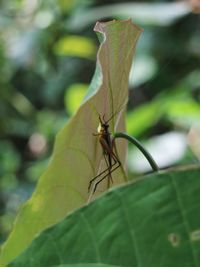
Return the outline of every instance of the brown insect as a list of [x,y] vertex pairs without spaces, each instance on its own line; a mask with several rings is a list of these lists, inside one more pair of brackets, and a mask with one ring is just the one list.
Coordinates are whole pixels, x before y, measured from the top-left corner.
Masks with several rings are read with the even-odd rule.
[[94,185],[91,193],[94,194],[96,190],[98,185],[105,179],[108,178],[108,188],[110,187],[110,183],[114,181],[113,180],[111,174],[115,170],[120,167],[121,163],[116,154],[116,152],[114,152],[115,146],[114,140],[113,140],[109,131],[109,126],[108,122],[112,119],[114,115],[106,121],[104,117],[106,116],[101,117],[99,114],[99,121],[100,123],[98,129],[98,133],[92,135],[99,137],[99,141],[101,145],[103,150],[103,154],[106,164],[107,168],[101,172],[90,181],[89,184],[88,191],[90,191],[92,184]]

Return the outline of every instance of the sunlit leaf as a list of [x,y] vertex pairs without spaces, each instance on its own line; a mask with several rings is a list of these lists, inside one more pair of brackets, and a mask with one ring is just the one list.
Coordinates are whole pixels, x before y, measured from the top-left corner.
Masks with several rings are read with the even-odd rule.
[[200,113],[200,104],[195,101],[191,99],[184,100],[178,99],[174,101],[171,101],[167,104],[166,113],[169,119],[176,124],[178,124],[184,126],[188,128],[192,126],[194,124],[199,123]]
[[66,11],[70,11],[74,6],[77,1],[73,0],[67,0],[69,1],[61,0],[57,0],[58,4],[62,10],[66,12]]
[[86,37],[80,36],[75,36],[69,35],[71,36],[62,37],[62,39],[58,40],[54,47],[54,51],[57,55],[66,56],[75,56],[79,57],[90,58],[94,56],[96,52],[96,47],[92,40]]
[[[156,101],[152,101],[152,103],[148,103],[140,106],[132,111],[128,113],[127,118],[127,132],[131,135],[138,136],[143,133],[149,128],[152,127],[163,114],[163,110],[160,108],[162,107],[160,103]],[[159,110],[161,112],[158,112],[158,108]]]
[[[35,191],[30,199],[21,208],[13,229],[7,241],[2,248],[0,259],[0,266],[4,266],[22,252],[30,243],[36,235],[47,227],[56,223],[63,219],[69,212],[83,205],[88,199],[88,185],[90,180],[97,174],[101,167],[102,150],[97,138],[92,134],[95,133],[99,123],[98,114],[104,115],[107,121],[114,113],[115,115],[110,122],[110,131],[124,131],[124,110],[126,106],[128,95],[128,78],[136,43],[141,31],[139,27],[135,26],[130,20],[126,21],[113,21],[106,23],[97,23],[95,29],[102,37],[97,59],[97,66],[88,95],[84,103],[59,133],[58,133],[52,157],[46,172],[41,176]],[[113,175],[114,186],[127,180],[123,168],[119,168]],[[124,165],[126,153],[126,146],[123,142],[117,145],[118,154],[123,166]],[[98,187],[97,194],[101,194],[107,187],[106,181]]]
[[78,108],[81,104],[83,100],[87,90],[88,86],[89,85],[83,84],[74,84],[67,88],[65,95],[65,98],[64,98],[66,110],[71,114],[74,114],[77,110]]
[[101,264],[116,266],[131,267],[135,266],[152,267],[162,266],[163,267],[180,267],[200,266],[200,217],[199,213],[200,203],[200,185],[199,180],[200,170],[199,166],[193,167],[153,174],[138,181],[116,189],[112,190],[94,202],[74,212],[58,224],[46,230],[32,242],[31,246],[12,263],[7,267],[42,267],[85,266],[101,266]]
[[192,99],[188,91],[187,86],[186,88],[182,86],[176,88],[172,88],[174,89],[160,94],[150,102],[144,104],[137,107],[132,111],[129,112],[127,116],[127,130],[130,135],[138,136],[142,134],[157,123],[157,121],[163,117],[166,122],[166,119],[176,125],[183,126],[184,128],[188,128],[195,124],[199,122],[200,112],[200,106],[196,101]]

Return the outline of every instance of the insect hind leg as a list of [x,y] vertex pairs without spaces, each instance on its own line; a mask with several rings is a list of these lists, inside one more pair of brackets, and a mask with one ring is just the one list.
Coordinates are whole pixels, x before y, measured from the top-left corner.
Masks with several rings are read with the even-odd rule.
[[[88,188],[88,191],[90,191],[91,186],[93,182],[97,179],[99,178],[97,177],[99,177],[107,171],[108,171],[108,168],[107,168],[104,170],[96,176],[91,180],[90,180]],[[116,163],[115,163],[111,166],[113,167]]]
[[[100,183],[110,174],[114,171],[121,166],[121,162],[120,161],[116,161],[112,166],[113,167],[115,167],[108,172],[110,173],[105,174],[101,179],[94,184],[94,188],[92,194],[94,194],[97,188],[97,187],[99,184]],[[104,170],[106,171],[109,169]],[[118,164],[117,165],[117,166],[114,165]],[[96,178],[98,178],[97,176]]]
[[[117,158],[113,152],[112,156],[112,160],[113,158],[114,162],[110,167],[109,166],[106,159],[105,159],[107,166],[107,168],[100,173],[91,180],[90,180],[88,188],[88,192],[89,192],[93,182],[97,179],[103,174],[109,170],[109,168],[112,169],[117,163],[118,163],[120,167],[121,163]],[[109,174],[104,175],[106,176]],[[105,158],[105,155],[104,156]]]

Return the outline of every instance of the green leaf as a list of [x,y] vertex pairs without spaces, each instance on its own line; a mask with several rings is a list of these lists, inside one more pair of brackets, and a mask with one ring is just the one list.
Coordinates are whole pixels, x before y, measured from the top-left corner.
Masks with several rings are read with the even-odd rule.
[[200,108],[199,103],[190,98],[186,99],[174,100],[168,102],[166,105],[166,114],[169,120],[178,125],[180,125],[186,128],[190,129],[193,126],[191,125],[199,124],[200,110]]
[[[110,122],[110,130],[124,131],[124,111],[128,96],[128,78],[136,43],[141,31],[141,30],[129,20],[127,21],[113,21],[106,23],[97,23],[95,29],[102,37],[102,41],[98,53],[96,70],[89,92],[85,101],[76,113],[58,134],[56,140],[52,158],[46,171],[40,178],[35,191],[32,196],[22,207],[17,217],[12,231],[8,239],[1,249],[0,264],[1,267],[5,266],[25,249],[26,249],[36,235],[46,228],[60,221],[71,211],[83,205],[88,199],[88,188],[89,182],[101,169],[102,149],[97,137],[93,136],[97,129],[99,123],[98,114],[104,115],[107,121],[114,113],[115,115]],[[114,186],[124,182],[126,179],[123,168],[119,168],[113,175]],[[117,144],[117,149],[122,165],[124,165],[126,150],[124,143]],[[100,194],[107,189],[107,183],[106,181],[98,187],[96,195]]]
[[100,263],[88,263],[84,264],[83,263],[79,264],[64,264],[60,265],[60,264],[52,267],[72,267],[70,266],[75,267],[121,267],[118,265],[102,264]]
[[133,183],[117,188],[111,190],[106,194],[89,205],[82,208],[76,211],[67,217],[61,222],[46,230],[32,242],[31,246],[12,263],[7,267],[39,267],[70,266],[76,266],[76,264],[88,266],[98,264],[110,264],[114,266],[130,267],[134,266],[153,267],[157,266],[168,267],[180,267],[200,266],[200,217],[199,213],[200,203],[200,185],[199,180],[200,170],[200,166],[162,172],[150,175]]
[[192,99],[189,93],[188,88],[180,84],[170,90],[160,94],[150,102],[142,105],[129,112],[127,116],[127,132],[131,135],[136,137],[141,135],[145,133],[148,129],[152,127],[163,117],[176,125],[182,126],[182,127],[190,129],[192,125],[199,123],[200,110],[200,106],[196,101]]
[[58,40],[54,47],[54,50],[55,54],[62,56],[75,56],[87,58],[91,58],[95,55],[96,49],[96,47],[92,40],[86,37],[76,36],[64,36],[66,37],[62,37],[62,39]]
[[163,114],[163,103],[161,103],[155,100],[150,103],[148,103],[138,107],[132,111],[128,113],[127,118],[127,132],[131,135],[135,136],[136,137],[143,133],[149,128],[153,126],[160,118]]
[[82,264],[64,264],[60,265],[60,264],[52,267],[72,267],[70,266],[75,267],[121,267],[118,265],[102,264],[100,263],[88,263],[84,264],[80,263]]
[[86,93],[88,86],[87,84],[83,84],[77,83],[79,84],[73,84],[66,89],[66,92],[64,98],[65,105],[66,109],[70,114],[74,114],[77,110],[82,102]]

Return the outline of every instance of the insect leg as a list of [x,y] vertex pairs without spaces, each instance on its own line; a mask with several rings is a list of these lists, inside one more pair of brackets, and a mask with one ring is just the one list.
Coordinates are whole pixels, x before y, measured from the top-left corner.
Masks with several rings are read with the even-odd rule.
[[110,167],[107,161],[105,159],[108,168],[107,168],[100,173],[91,180],[90,180],[88,188],[88,191],[90,191],[91,186],[94,181],[99,177],[110,169],[112,169],[112,168],[118,161],[119,166],[121,165],[120,161],[117,159],[116,155],[112,152],[111,156],[114,161],[114,162]]
[[110,180],[113,184],[113,180],[110,172],[112,168],[115,164],[116,163],[115,160],[113,164],[111,164],[111,160],[114,158],[110,157],[110,155],[107,156],[110,158],[107,159],[105,154],[104,153],[104,157],[107,167],[108,173],[107,177],[108,175],[108,189],[110,186]]
[[[116,168],[116,166],[113,170],[112,168],[118,163],[118,167],[117,168],[121,165],[121,163],[118,158],[113,151],[108,145],[105,141],[106,140],[101,140],[101,142],[102,146],[107,153],[111,158],[111,160],[112,158],[114,162],[111,166],[106,160],[106,163],[108,168],[103,171],[96,176],[89,182],[88,191],[90,191],[91,186],[93,182],[103,174],[107,172],[108,171],[110,172],[108,173],[104,176],[100,179],[100,181],[102,180],[109,175],[109,173],[112,173]],[[99,183],[98,181],[95,185],[95,190],[94,188],[93,193],[95,192],[96,188]],[[116,149],[114,141],[112,141],[112,148],[113,146],[115,150]]]
[[[96,176],[91,180],[90,180],[88,188],[88,192],[89,191],[93,182],[99,177],[107,171],[108,171],[108,168],[107,168],[104,170]],[[115,165],[115,164],[116,163],[112,164]]]
[[[112,165],[112,167],[115,166],[115,168],[111,169],[109,173],[103,176],[99,181],[95,183],[93,191],[93,195],[94,194],[96,190],[99,183],[103,181],[106,177],[114,171],[119,167],[120,167],[121,163],[118,161],[116,162]],[[116,167],[115,165],[118,163],[118,164]]]

